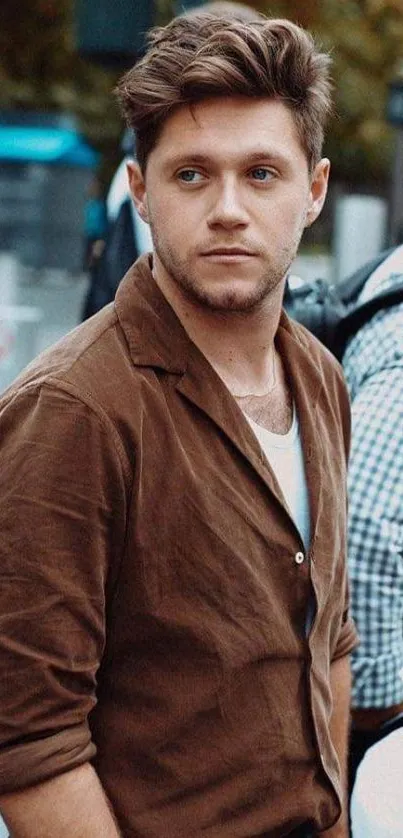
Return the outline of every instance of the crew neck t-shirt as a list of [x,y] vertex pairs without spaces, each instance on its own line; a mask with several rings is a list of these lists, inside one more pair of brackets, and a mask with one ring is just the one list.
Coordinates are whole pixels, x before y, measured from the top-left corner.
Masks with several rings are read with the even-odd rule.
[[308,550],[310,541],[310,523],[309,500],[305,474],[305,470],[298,418],[294,404],[292,425],[289,431],[283,435],[272,433],[254,421],[251,417],[244,413],[247,420],[255,434],[268,461],[274,472],[284,496],[290,513],[299,531],[306,550]]

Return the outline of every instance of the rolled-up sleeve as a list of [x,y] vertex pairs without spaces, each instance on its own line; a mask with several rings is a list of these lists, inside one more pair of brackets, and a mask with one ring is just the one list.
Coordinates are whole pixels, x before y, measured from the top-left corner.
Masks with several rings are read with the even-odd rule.
[[348,611],[346,611],[339,635],[336,647],[332,657],[332,662],[350,654],[359,644],[359,638],[355,623],[350,615]]
[[0,793],[16,790],[45,780],[78,766],[95,754],[87,718],[96,701],[97,672],[102,658],[105,640],[105,601],[123,548],[126,492],[122,461],[107,422],[89,405],[62,389],[47,386],[27,388],[2,402],[0,415]]
[[333,662],[352,653],[359,644],[359,638],[356,625],[351,612],[350,588],[347,561],[345,551],[343,551],[343,559],[338,573],[340,585],[340,604],[338,612],[338,630],[335,634],[331,657],[331,661]]

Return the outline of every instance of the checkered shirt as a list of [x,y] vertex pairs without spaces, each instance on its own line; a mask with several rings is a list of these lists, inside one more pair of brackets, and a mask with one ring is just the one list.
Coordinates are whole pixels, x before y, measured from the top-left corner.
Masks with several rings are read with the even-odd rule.
[[[350,341],[343,359],[343,365],[352,403],[352,446],[349,470],[349,561],[352,611],[360,636],[360,645],[352,654],[353,686],[353,706],[358,707],[388,707],[403,701],[403,303],[377,313]],[[401,274],[380,275],[379,282],[367,281],[361,297],[368,299],[368,283],[371,282],[371,296],[403,280],[403,269]]]

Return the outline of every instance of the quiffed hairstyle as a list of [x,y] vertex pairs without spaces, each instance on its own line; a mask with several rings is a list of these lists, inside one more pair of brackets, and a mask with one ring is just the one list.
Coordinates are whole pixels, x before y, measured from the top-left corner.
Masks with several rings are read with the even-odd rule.
[[207,13],[222,17],[231,17],[239,20],[250,21],[262,18],[262,15],[255,9],[240,2],[233,2],[233,0],[210,0],[204,5],[189,9],[182,13],[183,16],[193,16]]
[[329,76],[330,56],[318,51],[310,34],[289,20],[263,18],[246,22],[230,17],[220,17],[206,13],[177,17],[164,27],[156,27],[149,33],[147,53],[121,80],[115,90],[128,125],[136,132],[138,162],[144,174],[149,155],[157,142],[166,119],[181,106],[192,106],[207,98],[236,96],[276,99],[288,106],[293,113],[300,141],[311,172],[321,156],[325,123],[331,107],[331,84]]

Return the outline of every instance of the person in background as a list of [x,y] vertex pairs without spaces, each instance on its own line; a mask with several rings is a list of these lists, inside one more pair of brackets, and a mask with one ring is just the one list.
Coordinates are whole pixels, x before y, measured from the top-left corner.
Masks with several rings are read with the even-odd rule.
[[92,261],[89,272],[89,285],[84,301],[81,316],[82,321],[86,320],[114,299],[119,282],[136,259],[143,253],[152,250],[152,241],[148,225],[143,221],[137,212],[129,193],[127,175],[127,165],[135,156],[135,135],[128,128],[123,137],[122,145],[125,155],[112,180],[106,199],[107,231],[103,247],[99,249],[97,255]]
[[[350,789],[354,785],[357,769],[367,750],[403,725],[403,410],[403,302],[380,311],[365,324],[350,341],[343,357],[343,367],[352,402],[352,443],[349,468],[349,535],[348,550],[352,597],[352,611],[360,636],[360,644],[352,655],[353,684],[350,759]],[[403,245],[399,245],[368,278],[358,300],[363,303],[403,282]],[[391,795],[396,794],[396,786],[385,771],[376,771],[376,776],[366,767],[355,793],[356,798],[366,797],[366,805],[383,808],[385,825],[392,817]],[[391,834],[400,835],[403,820],[403,811],[400,806],[399,831]],[[387,759],[387,741],[378,750]],[[375,750],[371,755],[370,765],[376,770]],[[372,780],[372,793],[368,795],[370,776]],[[367,837],[378,836],[378,832],[370,832]],[[400,791],[395,805],[402,799]]]
[[108,227],[107,212],[104,197],[103,199],[101,184],[95,175],[89,186],[87,200],[85,204],[84,217],[84,246],[83,269],[86,272],[90,272],[95,261],[100,258],[104,247]]
[[130,189],[141,218],[150,225],[154,251],[138,260],[119,285],[115,301],[74,331],[25,370],[0,401],[0,565],[2,569],[0,656],[0,806],[14,838],[118,838],[209,838],[311,838],[325,832],[327,838],[347,838],[346,771],[350,689],[349,656],[357,641],[349,610],[346,564],[346,478],[350,417],[347,393],[339,365],[315,338],[281,312],[285,281],[305,228],[317,219],[326,197],[330,162],[322,154],[324,129],[330,106],[329,56],[318,49],[309,33],[284,18],[246,22],[205,14],[179,18],[151,33],[146,55],[119,83],[119,102],[136,137],[138,162],[129,164]]
[[368,748],[358,767],[356,782],[353,789],[351,804],[351,811],[352,833],[353,838],[401,838],[403,818],[402,779],[403,726],[391,729]]
[[[125,155],[113,177],[107,194],[106,205],[108,222],[111,226],[116,223],[123,205],[128,202],[130,208],[134,235],[131,265],[142,253],[152,251],[152,241],[149,227],[141,218],[137,212],[130,193],[128,181],[127,166],[136,156],[136,145],[135,134],[131,129],[127,128],[124,133],[122,141],[122,149]],[[121,279],[122,272],[118,275]]]

